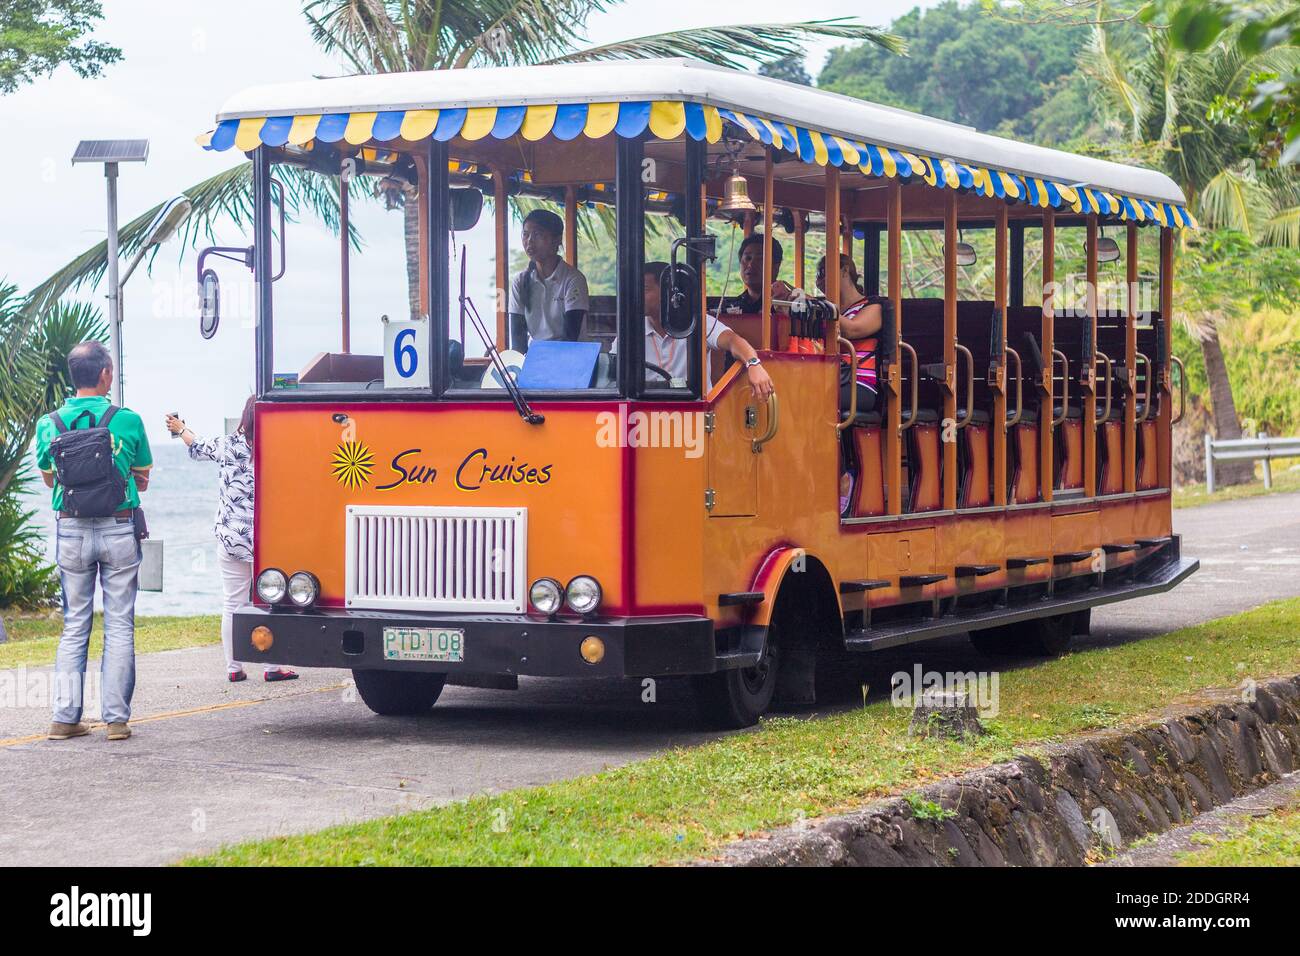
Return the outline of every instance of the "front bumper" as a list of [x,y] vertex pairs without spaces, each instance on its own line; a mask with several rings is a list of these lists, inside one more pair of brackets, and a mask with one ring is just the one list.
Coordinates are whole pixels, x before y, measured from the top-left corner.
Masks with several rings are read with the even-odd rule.
[[[563,618],[552,620],[522,615],[438,615],[326,609],[273,611],[249,606],[235,612],[233,619],[234,659],[251,663],[356,669],[397,669],[475,675],[578,677],[651,677],[711,673],[718,667],[713,622],[704,616],[666,616],[580,620]],[[386,660],[382,654],[382,634],[384,626],[454,628],[465,631],[464,661],[454,663]],[[594,635],[605,642],[605,655],[599,663],[589,664],[578,653],[583,638]],[[252,645],[251,632],[260,625],[272,630],[272,645],[263,652]]]

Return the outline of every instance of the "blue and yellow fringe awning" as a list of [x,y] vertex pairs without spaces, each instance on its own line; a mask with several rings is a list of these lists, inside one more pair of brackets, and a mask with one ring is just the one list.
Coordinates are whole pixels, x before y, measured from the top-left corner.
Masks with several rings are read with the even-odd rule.
[[596,140],[612,133],[630,139],[648,132],[661,140],[675,140],[684,133],[698,141],[719,142],[727,124],[765,145],[775,146],[810,164],[856,169],[869,176],[923,181],[932,186],[1078,213],[1095,213],[1108,219],[1194,229],[1197,222],[1183,206],[1112,193],[1084,184],[1070,184],[966,164],[947,158],[928,156],[809,129],[751,114],[695,103],[671,101],[613,102],[383,111],[256,117],[226,120],[197,140],[206,149],[220,151],[234,147],[246,152],[260,146],[307,146],[315,141],[359,146],[401,139],[412,143],[429,137],[446,142],[458,136],[466,140],[522,138],[534,142],[550,135],[565,142],[582,136]]

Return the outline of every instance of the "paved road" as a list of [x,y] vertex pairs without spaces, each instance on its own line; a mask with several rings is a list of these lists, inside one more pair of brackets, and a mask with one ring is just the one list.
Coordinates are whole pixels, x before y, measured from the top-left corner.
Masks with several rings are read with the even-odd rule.
[[[578,775],[642,758],[671,746],[696,744],[712,736],[695,730],[688,688],[679,682],[660,681],[655,704],[642,703],[639,683],[525,680],[517,692],[448,688],[428,718],[376,718],[350,692],[345,671],[313,671],[289,684],[224,683],[218,647],[144,655],[139,664],[133,740],[109,744],[100,730],[90,737],[57,743],[38,738],[49,717],[37,670],[0,672],[0,864],[161,864],[235,840],[300,831]],[[1116,644],[1248,608],[1275,598],[1300,594],[1300,495],[1277,495],[1177,512],[1186,554],[1201,557],[1203,569],[1175,592],[1097,611],[1088,645]],[[873,658],[867,680],[886,694],[890,674],[916,660],[945,671],[980,667],[967,642],[957,637]],[[853,706],[847,698],[819,709]]]

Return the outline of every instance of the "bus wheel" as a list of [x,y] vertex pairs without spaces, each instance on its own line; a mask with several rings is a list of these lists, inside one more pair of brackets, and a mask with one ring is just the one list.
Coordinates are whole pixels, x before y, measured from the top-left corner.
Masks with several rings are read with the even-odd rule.
[[752,667],[726,670],[693,678],[693,686],[697,707],[703,720],[713,727],[721,729],[736,729],[752,726],[769,709],[777,684],[779,655],[776,645],[769,639],[760,660]]
[[1069,649],[1076,633],[1088,633],[1088,621],[1092,614],[1090,609],[1067,614],[1055,614],[1048,618],[1038,618],[1027,620],[1020,626],[1024,628],[1024,648],[1029,653],[1042,657],[1059,657]]
[[376,714],[387,716],[416,715],[428,712],[439,697],[445,682],[445,674],[423,672],[363,669],[352,672],[356,688],[364,703]]

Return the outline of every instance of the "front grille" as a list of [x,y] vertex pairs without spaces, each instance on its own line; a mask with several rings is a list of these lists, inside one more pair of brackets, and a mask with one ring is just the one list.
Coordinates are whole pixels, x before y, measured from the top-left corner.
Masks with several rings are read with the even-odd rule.
[[346,600],[348,607],[439,611],[523,613],[526,608],[526,508],[349,506],[346,510]]

